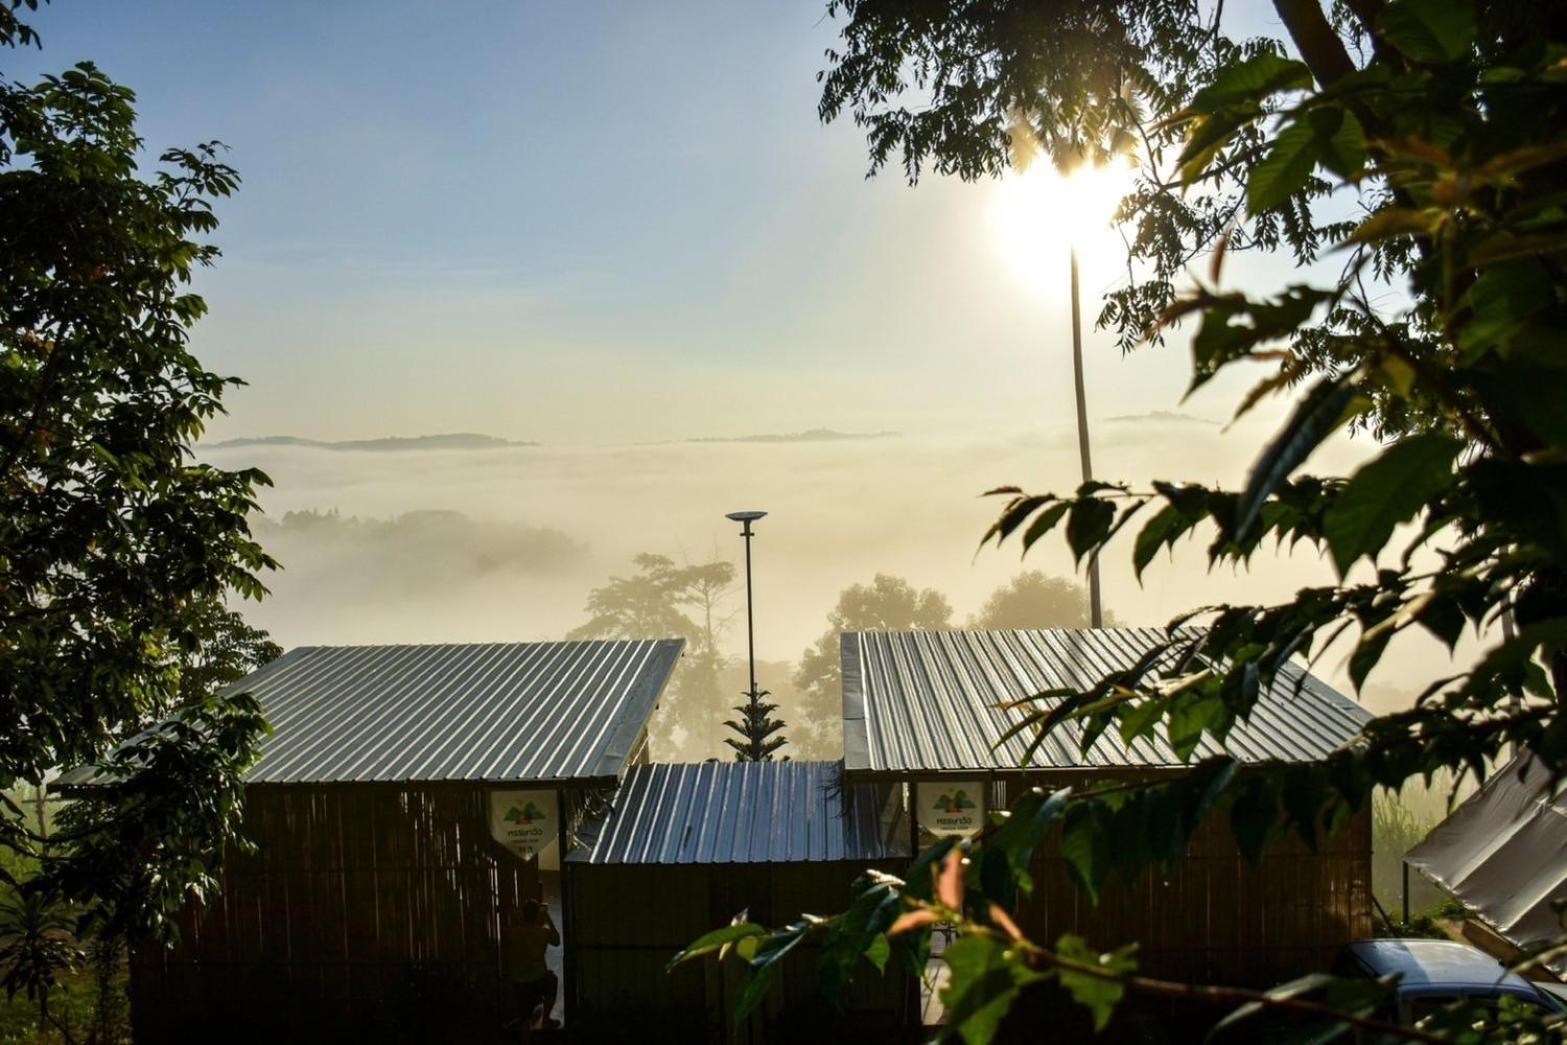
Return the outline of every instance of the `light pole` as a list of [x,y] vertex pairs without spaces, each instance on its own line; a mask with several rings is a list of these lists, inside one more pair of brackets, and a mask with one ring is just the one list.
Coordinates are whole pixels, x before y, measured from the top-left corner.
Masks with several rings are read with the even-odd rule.
[[[1072,345],[1078,434],[1082,477],[1084,484],[1093,479],[1087,417],[1081,330],[1078,257],[1075,242],[1069,245],[1070,255],[1070,278]],[[1103,625],[1099,567],[1096,553],[1089,558],[1088,573],[1091,627],[1098,629]]]
[[726,722],[742,739],[725,738],[725,742],[736,750],[738,759],[742,761],[762,761],[770,758],[772,753],[787,742],[782,736],[769,740],[769,736],[783,728],[785,723],[768,718],[776,706],[763,700],[769,693],[758,690],[755,665],[753,596],[751,554],[752,524],[766,516],[767,512],[756,510],[730,512],[725,517],[742,525],[741,536],[745,543],[745,556],[749,682],[746,705],[735,709],[741,713],[744,722]]
[[750,686],[747,694],[754,705],[758,697],[755,670],[753,597],[752,586],[751,543],[753,535],[752,524],[766,516],[767,512],[756,510],[729,512],[725,518],[741,523],[742,527],[741,535],[745,545],[745,564],[747,607],[747,623],[749,678]]

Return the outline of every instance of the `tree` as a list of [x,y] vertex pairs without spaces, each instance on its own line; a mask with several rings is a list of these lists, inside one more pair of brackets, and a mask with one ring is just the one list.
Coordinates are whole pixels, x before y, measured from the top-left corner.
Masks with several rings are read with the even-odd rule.
[[[0,80],[0,670],[0,796],[25,783],[37,788],[56,770],[92,764],[100,768],[93,794],[71,804],[47,833],[8,798],[0,800],[0,868],[32,868],[24,882],[5,871],[15,910],[32,916],[70,907],[76,932],[172,934],[171,913],[215,887],[214,866],[238,827],[243,775],[265,726],[255,700],[219,689],[273,651],[226,606],[230,598],[262,596],[260,574],[276,565],[251,537],[246,520],[267,477],[255,470],[227,471],[196,462],[191,448],[235,381],[205,370],[188,350],[189,333],[206,306],[188,287],[194,270],[215,261],[213,201],[233,192],[239,177],[220,160],[218,144],[165,151],[147,172],[131,93],[87,62],[31,86]],[[37,36],[16,17],[32,0],[0,2],[0,47],[37,44]],[[6,988],[49,989],[12,969]]]
[[684,638],[687,644],[682,664],[673,681],[667,700],[670,713],[665,715],[664,742],[678,750],[705,739],[711,747],[712,726],[720,720],[723,699],[721,677],[726,658],[719,645],[729,618],[721,606],[734,589],[735,566],[719,559],[704,563],[679,565],[667,556],[643,552],[632,559],[639,572],[629,577],[616,577],[590,593],[585,608],[591,620],[568,633],[568,639],[605,638]]
[[[1048,576],[1041,571],[1031,570],[1020,574],[1011,581],[995,590],[972,621],[972,626],[990,629],[1025,629],[1059,627],[1090,627],[1087,595],[1082,586],[1067,579]],[[1115,626],[1114,614],[1106,613],[1106,626]]]
[[798,720],[804,723],[803,731],[814,736],[816,743],[826,744],[828,734],[841,728],[841,633],[877,630],[937,630],[949,628],[952,610],[945,597],[933,589],[916,589],[904,578],[877,573],[870,584],[854,584],[842,591],[834,608],[828,614],[828,630],[802,653],[793,680],[803,702]]
[[[1273,606],[1224,605],[1176,618],[1205,630],[1170,633],[1160,653],[1075,695],[1038,698],[1025,729],[1076,719],[1086,745],[1109,728],[1129,740],[1159,731],[1187,758],[1204,735],[1221,742],[1287,659],[1318,654],[1338,636],[1352,640],[1349,673],[1359,687],[1400,633],[1420,628],[1451,647],[1469,630],[1481,650],[1471,666],[1431,685],[1412,708],[1379,716],[1323,765],[1263,765],[1242,775],[1230,757],[1204,759],[1173,780],[1023,794],[1006,817],[969,846],[946,843],[922,855],[905,883],[867,876],[849,913],[773,930],[741,925],[755,977],[805,935],[820,938],[826,983],[841,983],[860,955],[921,966],[934,922],[959,926],[946,994],[951,1029],[971,1043],[991,1040],[1012,1004],[1038,984],[1056,982],[1104,1022],[1129,990],[1196,998],[1192,986],[1135,976],[1135,950],[1099,951],[1072,937],[1040,942],[1022,937],[1009,914],[1035,848],[1055,828],[1078,882],[1091,897],[1107,873],[1129,880],[1179,853],[1206,817],[1226,816],[1247,858],[1288,831],[1310,842],[1414,776],[1483,774],[1509,744],[1530,752],[1556,775],[1567,769],[1567,651],[1567,307],[1558,289],[1567,283],[1567,98],[1563,77],[1567,8],[1524,0],[1354,0],[1325,9],[1315,0],[1275,0],[1288,39],[1232,42],[1198,5],[1131,0],[1022,7],[995,0],[956,0],[918,8],[849,0],[828,5],[849,19],[823,93],[824,117],[849,108],[870,131],[873,167],[900,148],[911,179],[926,164],[973,178],[1002,169],[1010,124],[1021,124],[1061,163],[1126,130],[1145,167],[1121,214],[1133,228],[1132,252],[1154,276],[1110,298],[1100,318],[1136,342],[1192,319],[1193,387],[1248,361],[1273,368],[1237,412],[1272,394],[1292,396],[1294,409],[1237,490],[1156,481],[1147,488],[1089,482],[1068,496],[1000,489],[1007,503],[987,538],[1031,546],[1061,526],[1079,563],[1137,526],[1130,553],[1139,574],[1162,551],[1201,531],[1211,562],[1245,567],[1267,540],[1309,541],[1327,552],[1338,577]],[[1348,1021],[1366,1035],[1410,1036],[1373,1017],[1386,989],[1318,978],[1266,993],[1210,987],[1206,998],[1286,1011],[1321,1032]],[[1304,262],[1329,245],[1344,251],[1338,278],[1294,283],[1262,296],[1219,288],[1226,249],[1281,250]],[[1413,1033],[1478,1041],[1554,1035],[1537,1022],[1455,1005]],[[1353,421],[1386,438],[1375,457],[1348,477],[1301,475],[1300,468],[1327,435]],[[1106,834],[1148,840],[1105,861],[1072,859]],[[1212,263],[1190,292],[1176,295],[1173,277],[1203,253]],[[894,103],[910,84],[923,88],[918,109]],[[713,933],[693,954],[724,943]]]
[[735,760],[741,762],[773,761],[773,755],[790,742],[781,732],[788,725],[784,720],[772,717],[779,705],[766,699],[772,695],[769,690],[747,690],[740,695],[746,699],[746,703],[733,706],[737,718],[726,719],[724,725],[737,736],[723,738],[724,744],[735,752]]

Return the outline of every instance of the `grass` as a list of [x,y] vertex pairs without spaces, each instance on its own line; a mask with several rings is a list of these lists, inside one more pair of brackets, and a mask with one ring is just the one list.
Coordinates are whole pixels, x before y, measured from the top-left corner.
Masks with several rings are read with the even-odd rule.
[[[1421,842],[1446,815],[1448,798],[1452,790],[1449,778],[1438,778],[1429,787],[1417,780],[1406,784],[1402,792],[1381,792],[1373,800],[1373,892],[1381,907],[1397,922],[1403,909],[1403,861],[1409,850]],[[1412,869],[1409,876],[1409,907],[1412,913],[1407,930],[1397,935],[1443,935],[1435,922],[1446,918],[1462,917],[1462,909],[1449,895]]]

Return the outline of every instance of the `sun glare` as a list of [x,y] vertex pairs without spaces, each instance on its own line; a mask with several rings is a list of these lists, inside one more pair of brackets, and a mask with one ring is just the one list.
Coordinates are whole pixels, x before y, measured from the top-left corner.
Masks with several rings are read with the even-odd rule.
[[1086,168],[1064,177],[1048,162],[1036,162],[1025,172],[1012,172],[997,185],[992,214],[997,243],[1009,266],[1030,286],[1049,286],[1066,273],[1070,249],[1075,245],[1083,268],[1099,270],[1117,261],[1122,241],[1109,223],[1121,199],[1132,188],[1132,170],[1123,166]]

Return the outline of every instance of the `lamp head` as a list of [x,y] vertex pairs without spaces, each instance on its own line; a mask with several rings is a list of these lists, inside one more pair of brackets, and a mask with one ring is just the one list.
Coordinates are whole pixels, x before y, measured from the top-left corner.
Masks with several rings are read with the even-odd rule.
[[746,524],[759,520],[767,515],[768,512],[755,510],[728,512],[726,516],[729,520]]

